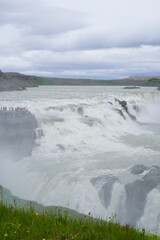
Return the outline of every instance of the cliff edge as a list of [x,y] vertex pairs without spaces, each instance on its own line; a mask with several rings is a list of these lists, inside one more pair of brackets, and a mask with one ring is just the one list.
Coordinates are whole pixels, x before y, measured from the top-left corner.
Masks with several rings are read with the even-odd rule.
[[34,115],[30,112],[29,112],[27,108],[15,108],[17,109],[12,108],[6,109],[8,108],[1,108],[0,111],[0,153],[1,151],[0,159],[8,157],[9,158],[19,159],[28,156],[32,153],[32,150],[36,143],[35,139],[42,136],[42,132],[38,127],[36,119]]
[[0,92],[3,91],[16,91],[24,90],[29,87],[38,87],[38,83],[36,77],[24,75],[25,74],[16,73],[7,72],[9,73],[3,73],[0,69]]

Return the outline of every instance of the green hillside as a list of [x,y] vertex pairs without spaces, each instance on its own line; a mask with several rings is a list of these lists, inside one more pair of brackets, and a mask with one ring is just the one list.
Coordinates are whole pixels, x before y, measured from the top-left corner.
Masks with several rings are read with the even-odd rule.
[[152,235],[148,233],[143,229],[137,230],[128,225],[122,226],[115,220],[116,215],[113,213],[111,218],[107,219],[106,221],[98,219],[94,219],[91,213],[88,213],[88,216],[76,213],[75,211],[63,208],[57,207],[45,207],[35,202],[32,202],[20,199],[12,195],[8,190],[3,188],[0,194],[0,239],[3,240],[71,240],[153,240],[160,239],[157,233]]

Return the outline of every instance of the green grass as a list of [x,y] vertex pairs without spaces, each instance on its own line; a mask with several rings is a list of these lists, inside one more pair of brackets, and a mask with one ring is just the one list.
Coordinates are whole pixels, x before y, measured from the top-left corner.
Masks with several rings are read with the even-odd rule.
[[105,239],[112,240],[149,240],[158,239],[157,235],[146,235],[144,229],[140,232],[133,228],[128,225],[124,226],[119,225],[118,223],[114,223],[112,218],[108,221],[97,220],[92,218],[93,217],[85,216],[82,218],[77,218],[73,219],[66,213],[61,213],[57,208],[57,211],[53,213],[50,213],[46,210],[42,213],[35,212],[33,207],[29,207],[27,211],[24,208],[20,207],[17,209],[12,206],[7,206],[2,203],[0,205],[0,239],[2,240],[6,239],[11,240],[17,239],[18,240],[54,240],[52,239],[61,240],[82,240],[101,240]]
[[36,77],[37,83],[39,85],[54,85],[51,79],[47,78],[40,77]]
[[122,82],[118,80],[101,80],[77,79],[59,78],[41,77],[35,77],[36,79],[36,83],[41,86],[42,85],[62,85],[75,86],[73,85],[82,86],[132,86],[134,85],[144,87],[142,86],[147,87],[158,86],[160,83],[160,79],[156,78],[152,78],[147,81],[144,82],[140,80],[134,84],[134,82],[133,81],[129,82],[131,81]]

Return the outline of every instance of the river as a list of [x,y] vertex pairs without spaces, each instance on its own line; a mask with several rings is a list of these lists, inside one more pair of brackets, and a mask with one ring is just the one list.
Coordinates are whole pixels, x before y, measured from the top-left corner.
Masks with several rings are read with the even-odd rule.
[[[22,198],[30,200],[34,200],[45,205],[55,205],[68,207],[85,214],[91,213],[96,217],[107,219],[115,213],[117,218],[123,224],[128,223],[139,228],[145,227],[150,232],[160,233],[160,190],[158,181],[150,190],[146,182],[147,190],[145,190],[145,198],[139,183],[144,182],[143,177],[152,169],[160,167],[160,94],[155,88],[123,89],[123,87],[90,86],[45,86],[37,88],[31,88],[25,91],[0,92],[0,107],[27,107],[35,116],[38,122],[39,127],[43,129],[44,137],[37,140],[37,145],[34,149],[32,155],[16,162],[14,158],[0,160],[0,183],[9,189],[16,195]],[[131,168],[136,165],[141,165],[142,171],[134,173]],[[129,115],[122,106],[119,101],[126,101]],[[136,120],[132,119],[130,116],[136,116]],[[134,199],[133,205],[130,199]]]

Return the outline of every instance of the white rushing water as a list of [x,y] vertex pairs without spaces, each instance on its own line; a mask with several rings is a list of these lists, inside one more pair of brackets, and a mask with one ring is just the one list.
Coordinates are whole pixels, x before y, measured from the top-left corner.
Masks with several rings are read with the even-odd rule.
[[[112,212],[116,212],[118,219],[123,223],[130,223],[138,227],[144,227],[153,232],[160,232],[159,222],[160,216],[160,199],[159,180],[156,179],[151,190],[148,181],[142,178],[155,166],[160,166],[160,113],[159,109],[160,103],[160,93],[154,88],[146,88],[126,90],[121,87],[104,87],[50,86],[46,87],[32,88],[22,92],[4,92],[0,93],[0,107],[27,107],[36,117],[39,127],[43,129],[44,135],[41,139],[37,140],[37,146],[33,151],[32,156],[23,159],[17,162],[13,159],[4,159],[0,161],[0,183],[11,190],[14,194],[22,198],[34,200],[45,205],[57,205],[71,208],[86,214],[90,212],[97,217],[107,218],[111,216]],[[132,174],[130,167],[144,164],[147,168],[138,174]],[[118,100],[127,102],[128,114],[121,105]],[[130,205],[130,199],[135,199],[131,207]],[[136,117],[136,121],[131,118],[129,114]],[[139,200],[142,206],[139,212]],[[139,187],[142,182],[143,188]],[[145,189],[144,194],[141,190]],[[142,196],[138,193],[142,192]]]

